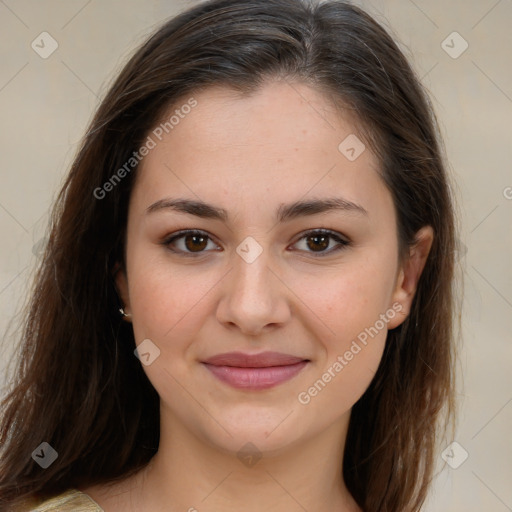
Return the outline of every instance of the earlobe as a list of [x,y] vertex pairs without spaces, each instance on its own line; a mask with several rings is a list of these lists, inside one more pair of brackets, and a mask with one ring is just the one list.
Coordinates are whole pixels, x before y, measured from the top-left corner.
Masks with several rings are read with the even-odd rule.
[[121,307],[120,312],[125,320],[131,319],[130,304],[127,279],[126,272],[124,268],[120,263],[116,263],[113,271],[113,275],[115,282],[116,289],[121,303]]
[[397,303],[401,305],[401,313],[388,323],[388,328],[391,329],[396,327],[402,323],[409,314],[416,291],[418,283],[424,268],[433,243],[434,234],[432,226],[425,226],[416,233],[414,245],[410,249],[409,255],[403,263],[399,271],[392,300],[392,304]]

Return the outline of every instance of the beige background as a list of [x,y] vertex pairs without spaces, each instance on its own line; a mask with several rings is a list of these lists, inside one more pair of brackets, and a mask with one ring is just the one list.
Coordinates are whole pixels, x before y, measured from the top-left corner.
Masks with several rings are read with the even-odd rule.
[[[450,167],[457,181],[461,212],[461,261],[465,268],[465,301],[463,315],[463,350],[459,364],[464,378],[460,388],[461,415],[455,440],[470,454],[456,470],[447,466],[436,481],[426,512],[501,512],[512,511],[512,373],[509,367],[512,361],[512,128],[512,0],[451,1],[441,0],[362,0],[357,2],[390,27],[405,48],[410,59],[432,94],[445,138]],[[76,150],[78,142],[108,82],[134,48],[163,20],[185,6],[186,2],[155,0],[67,0],[0,0],[1,63],[0,70],[1,147],[0,184],[0,332],[4,333],[22,302],[46,227],[47,211]],[[58,49],[45,60],[30,47],[33,40],[45,30],[58,42]],[[441,44],[455,30],[470,46],[457,58],[450,57]],[[0,367],[2,371],[10,356],[14,331],[4,338]],[[451,52],[462,49],[463,40],[450,36],[445,44],[452,46]],[[458,461],[463,452],[453,452]]]

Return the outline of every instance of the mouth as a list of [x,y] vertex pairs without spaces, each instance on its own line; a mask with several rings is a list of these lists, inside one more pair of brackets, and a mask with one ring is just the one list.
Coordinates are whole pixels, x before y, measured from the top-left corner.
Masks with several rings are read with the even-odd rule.
[[262,390],[276,386],[289,380],[299,373],[310,361],[300,357],[274,352],[266,352],[252,355],[238,352],[219,354],[201,362],[217,379],[235,388],[249,390]]

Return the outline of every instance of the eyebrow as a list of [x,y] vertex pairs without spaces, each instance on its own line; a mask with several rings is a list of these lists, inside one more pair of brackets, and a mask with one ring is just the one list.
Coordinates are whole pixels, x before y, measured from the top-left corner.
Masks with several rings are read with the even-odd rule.
[[[302,216],[306,216],[333,211],[341,211],[368,216],[368,212],[361,206],[348,200],[338,197],[333,198],[315,199],[301,201],[297,201],[287,205],[281,204],[276,211],[276,218],[278,222],[284,222],[292,220]],[[179,212],[196,216],[201,218],[219,220],[227,223],[229,217],[228,212],[224,209],[201,201],[182,198],[173,199],[167,198],[156,201],[146,209],[147,214],[159,211],[169,209]]]

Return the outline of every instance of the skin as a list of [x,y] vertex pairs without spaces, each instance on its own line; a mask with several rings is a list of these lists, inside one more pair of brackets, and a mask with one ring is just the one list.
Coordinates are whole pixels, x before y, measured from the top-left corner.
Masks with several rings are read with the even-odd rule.
[[[342,459],[351,408],[368,387],[381,359],[388,331],[405,320],[434,236],[429,225],[418,232],[417,241],[406,261],[399,262],[395,212],[391,195],[378,174],[379,162],[367,147],[355,161],[350,161],[337,149],[341,141],[357,131],[349,116],[340,114],[324,95],[304,84],[271,81],[246,98],[225,87],[212,87],[193,96],[199,104],[144,157],[132,194],[129,209],[125,267],[116,274],[118,288],[133,327],[137,344],[148,338],[160,349],[160,356],[144,369],[161,398],[161,437],[159,450],[146,469],[114,486],[98,485],[84,490],[106,510],[169,511],[304,511],[360,511],[341,478]],[[306,367],[290,380],[268,390],[250,391],[232,388],[214,377],[200,362],[216,354],[233,351],[256,353],[270,350],[310,359]],[[348,350],[358,334],[374,324],[394,304],[401,309],[307,405],[299,402],[298,395],[312,386]],[[340,197],[364,207],[367,213],[337,210],[276,222],[275,213],[279,206],[300,200]],[[198,200],[226,209],[229,221],[202,218],[166,208],[147,213],[148,206],[168,197]],[[200,255],[188,257],[170,250],[194,251],[193,241],[182,238],[166,248],[161,240],[182,229],[199,229],[211,237]],[[327,251],[303,232],[323,228],[332,230],[351,244],[333,252],[338,243],[330,237]],[[248,235],[258,242],[263,252],[249,264],[235,250]],[[241,462],[236,454],[249,441],[263,458],[250,467]]]

